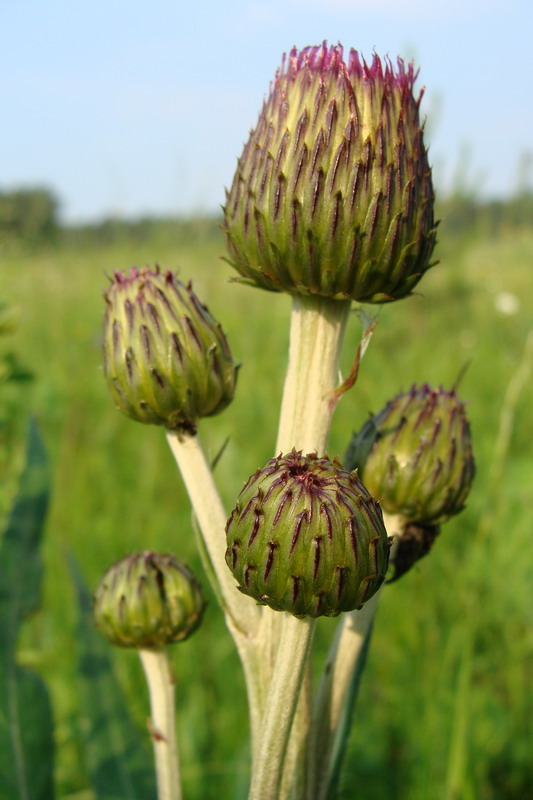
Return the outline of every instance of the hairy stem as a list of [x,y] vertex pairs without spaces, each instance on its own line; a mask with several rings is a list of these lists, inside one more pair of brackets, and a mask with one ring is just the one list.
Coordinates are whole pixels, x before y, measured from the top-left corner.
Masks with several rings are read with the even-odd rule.
[[[351,303],[327,298],[295,295],[293,299],[289,354],[280,417],[276,453],[289,451],[293,448],[323,454],[326,450],[331,421],[336,402],[334,391],[337,387],[339,375],[339,356]],[[310,659],[303,668],[300,682],[295,687],[296,695],[293,706],[294,719],[287,750],[284,756],[284,775],[278,798],[303,797],[305,782],[305,752],[311,717],[311,678]],[[294,628],[290,616],[282,615],[267,608],[264,612],[263,661],[264,680],[269,681],[269,674],[273,667],[280,640],[288,641]],[[259,755],[262,762],[266,757],[262,749]]]
[[325,451],[335,404],[330,395],[337,386],[339,369],[338,363],[340,350],[350,307],[350,301],[342,301],[319,297],[297,295],[293,298],[289,358],[281,409],[276,452],[286,452],[295,447],[306,452],[316,451],[321,455]]
[[334,773],[339,772],[344,751],[344,746],[350,731],[351,713],[346,714],[346,703],[355,678],[356,684],[352,693],[352,712],[355,703],[368,643],[379,598],[380,591],[367,602],[361,610],[344,614],[337,628],[320,682],[314,706],[308,768],[311,776],[308,786],[308,800],[324,800],[329,794],[329,785]]
[[197,434],[180,433],[167,431],[167,440],[180,470],[195,514],[197,519],[225,606],[225,610],[231,617],[235,626],[244,633],[253,635],[259,623],[259,610],[253,601],[242,596],[236,589],[235,581],[225,561],[226,540],[225,531],[227,516],[214,481],[213,475]]
[[264,702],[264,683],[261,672],[261,650],[259,643],[261,632],[261,612],[253,600],[238,592],[235,581],[225,561],[226,540],[225,536],[226,514],[214,480],[210,466],[206,459],[198,435],[170,432],[166,433],[168,442],[182,475],[194,511],[217,584],[216,593],[221,599],[227,625],[236,645],[243,666],[249,701],[252,747],[255,751]]
[[182,796],[177,746],[175,708],[175,686],[167,655],[165,650],[156,650],[140,649],[139,654],[149,688],[151,712],[150,731],[153,744],[156,768],[158,800],[181,800]]
[[284,614],[284,622],[275,665],[265,704],[260,745],[260,756],[253,765],[252,779],[249,800],[281,800],[282,796],[280,792],[286,754],[292,723],[298,700],[301,684],[311,647],[315,626],[315,619],[298,619],[289,614]]
[[[358,694],[361,675],[364,668],[374,620],[383,586],[365,604],[362,609],[344,614],[338,625],[322,674],[313,709],[312,733],[308,754],[308,767],[312,776],[309,786],[307,800],[323,800],[336,795],[332,791],[340,772]],[[400,517],[384,514],[384,522],[390,536],[402,529],[403,521]],[[394,558],[396,547],[392,545],[391,562]]]

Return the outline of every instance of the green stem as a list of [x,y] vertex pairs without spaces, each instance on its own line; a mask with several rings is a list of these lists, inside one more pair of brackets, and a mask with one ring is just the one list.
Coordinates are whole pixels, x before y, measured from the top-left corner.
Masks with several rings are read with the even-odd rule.
[[[314,706],[308,768],[311,775],[308,792],[308,800],[323,800],[330,795],[330,783],[338,777],[351,725],[351,719],[355,705],[373,622],[381,592],[377,592],[360,611],[353,611],[344,615],[337,628],[320,682]],[[351,709],[346,708],[349,698]]]
[[235,581],[225,561],[226,540],[225,536],[226,514],[216,487],[210,466],[206,459],[198,436],[167,431],[167,440],[181,472],[200,529],[207,554],[217,581],[216,592],[221,599],[227,625],[236,645],[243,667],[248,694],[252,744],[252,752],[255,751],[261,720],[265,688],[261,672],[261,613],[254,601],[238,592]]
[[275,665],[265,704],[260,745],[260,757],[254,762],[249,800],[281,800],[280,788],[291,727],[307,662],[310,652],[316,621],[312,619],[298,619],[289,614],[284,614],[284,621]]
[[282,402],[276,452],[286,452],[295,447],[306,452],[316,451],[322,455],[325,451],[335,404],[331,394],[338,385],[339,355],[351,303],[322,297],[296,295],[293,299],[289,358]]
[[[312,734],[309,749],[308,768],[311,774],[307,800],[322,800],[334,796],[332,789],[338,778],[350,730],[374,620],[383,586],[362,608],[343,615],[338,625],[322,674],[313,709]],[[403,521],[400,517],[384,514],[385,525],[390,536],[401,529]],[[390,561],[394,560],[395,548],[393,544]]]
[[[305,452],[325,453],[332,417],[337,399],[334,393],[339,381],[339,356],[350,308],[351,302],[313,296],[297,296],[293,297],[289,355],[281,409],[276,451],[286,453],[294,447]],[[311,717],[311,673],[309,659],[303,670],[301,683],[296,688],[297,696],[294,701],[294,719],[287,751],[284,755],[284,775],[278,798],[293,796],[302,797],[306,780],[305,771],[305,752]],[[264,614],[263,658],[262,663],[263,681],[268,683],[274,665],[280,639],[287,640],[292,628],[290,618],[266,608]],[[258,756],[263,762],[266,757],[262,749]]]
[[225,561],[226,542],[225,531],[227,516],[213,478],[212,471],[203,451],[198,435],[168,431],[167,440],[180,470],[200,528],[225,606],[225,610],[231,617],[235,626],[245,634],[253,635],[256,631],[260,620],[259,610],[254,602],[236,591],[236,583]]
[[175,685],[165,650],[156,650],[140,649],[139,654],[144,670],[149,689],[151,711],[150,730],[153,744],[156,767],[158,800],[181,800],[182,796],[177,745],[175,711]]

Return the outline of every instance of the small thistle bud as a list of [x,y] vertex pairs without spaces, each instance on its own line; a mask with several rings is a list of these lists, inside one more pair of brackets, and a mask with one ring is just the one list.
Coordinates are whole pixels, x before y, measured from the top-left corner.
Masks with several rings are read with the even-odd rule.
[[369,65],[352,49],[345,63],[341,46],[324,45],[291,51],[276,74],[258,120],[241,155],[224,210],[229,262],[246,280],[266,289],[378,303],[407,297],[429,266],[436,236],[432,179],[418,113],[423,91],[416,98],[413,93],[417,73],[399,58],[396,67],[375,55]]
[[389,402],[381,412],[370,418],[352,440],[345,459],[350,468],[356,467],[369,490],[379,499],[385,511],[415,522],[435,525],[445,521],[462,510],[471,487],[475,469],[469,425],[464,406],[454,391],[434,390],[427,385],[419,387],[413,386],[409,392],[397,396]]
[[359,607],[375,593],[384,579],[388,564],[389,544],[379,505],[354,474],[342,469],[339,462],[294,450],[271,460],[247,480],[228,521],[226,561],[241,591],[276,610],[287,611],[298,617],[333,616]]
[[237,373],[226,339],[221,327],[195,295],[190,284],[185,287],[170,270],[163,274],[158,269],[133,269],[129,275],[117,272],[105,296],[107,307],[105,322],[105,374],[117,407],[126,415],[140,422],[163,425],[169,429],[195,429],[199,418],[216,414],[224,409],[233,398]]
[[199,626],[204,607],[201,586],[190,569],[170,554],[160,554],[148,551],[143,553],[130,555],[112,566],[105,574],[96,592],[94,603],[94,617],[97,628],[113,645],[143,649],[156,649],[175,642],[184,640]]

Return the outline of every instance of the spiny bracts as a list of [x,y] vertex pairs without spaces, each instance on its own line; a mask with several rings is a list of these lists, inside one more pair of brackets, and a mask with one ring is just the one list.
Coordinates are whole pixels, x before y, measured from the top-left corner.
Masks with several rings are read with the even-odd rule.
[[338,461],[295,450],[272,459],[248,479],[228,520],[226,561],[237,581],[241,591],[276,610],[287,611],[299,617],[333,616],[359,607],[375,593],[384,579],[388,564],[389,544],[379,504],[368,492],[355,474],[344,470]]
[[162,273],[158,267],[151,269],[147,267],[141,269],[133,268],[129,274],[116,272],[105,297],[107,304],[105,323],[105,372],[108,384],[117,407],[126,415],[140,422],[163,425],[169,429],[194,431],[200,418],[217,414],[233,400],[238,371],[221,327],[194,293],[191,284],[185,285],[170,271]]
[[345,61],[342,46],[324,45],[292,50],[276,74],[258,120],[243,150],[224,208],[224,223],[230,262],[245,280],[265,289],[377,303],[400,299],[410,294],[430,264],[436,236],[432,179],[418,113],[422,92],[415,98],[414,85],[417,76],[412,64],[384,62],[375,54],[368,65],[353,48]]
[[112,566],[104,575],[96,592],[94,602],[94,617],[96,626],[112,644],[123,647],[155,649],[186,639],[199,626],[205,605],[200,584],[190,569],[170,554],[163,554],[147,551],[128,556]]
[[399,515],[408,522],[436,525],[445,521],[462,510],[470,490],[475,471],[470,428],[464,405],[453,390],[435,389],[426,384],[419,387],[415,385],[408,392],[397,395],[377,414],[372,416],[353,438],[344,461],[351,468],[357,468],[366,486],[380,501],[386,513]]

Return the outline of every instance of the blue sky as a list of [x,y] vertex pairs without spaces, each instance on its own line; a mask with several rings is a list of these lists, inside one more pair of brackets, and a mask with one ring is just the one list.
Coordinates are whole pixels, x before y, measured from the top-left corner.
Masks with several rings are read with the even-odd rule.
[[423,103],[437,188],[444,192],[456,181],[486,197],[512,192],[518,186],[520,156],[533,150],[533,2],[529,0],[248,0],[155,0],[151,2],[108,0],[0,0],[0,153],[0,189],[45,184],[58,192],[65,220],[93,220],[109,214],[123,215],[212,212],[223,202],[223,188],[230,183],[237,158],[284,51],[326,40],[358,49],[362,54],[412,57],[420,68],[418,87],[427,87]]

